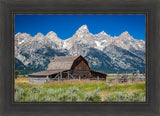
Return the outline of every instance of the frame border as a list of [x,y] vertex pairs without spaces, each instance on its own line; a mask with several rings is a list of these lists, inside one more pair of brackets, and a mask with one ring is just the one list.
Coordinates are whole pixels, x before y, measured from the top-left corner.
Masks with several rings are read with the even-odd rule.
[[[148,65],[148,54],[147,49],[148,37],[147,39],[146,33],[148,29],[148,12],[88,12],[90,13],[86,12],[85,14],[83,13],[66,12],[59,12],[61,13],[53,12],[35,12],[37,13],[33,12],[12,12],[12,27],[13,25],[12,31],[14,34],[14,22],[15,24],[14,19],[15,15],[33,15],[31,14],[38,15],[57,15],[61,14],[68,15],[91,15],[89,14],[94,15],[124,15],[122,14],[131,15],[145,15],[145,37],[146,35],[145,39],[145,46],[146,56],[145,54],[146,60],[145,58],[146,62],[146,69],[145,67],[146,75],[146,82],[145,80],[146,88],[145,86],[146,92],[145,91],[146,95],[146,101],[144,102],[56,102],[58,101],[50,102],[15,102],[14,99],[14,81],[15,77],[14,73],[15,69],[14,67],[15,61],[12,63],[12,70],[13,68],[12,77],[13,77],[12,80],[12,93],[11,97],[12,101],[12,104],[98,104],[96,103],[101,104],[148,104],[149,97],[148,94],[148,77],[147,73]],[[15,44],[14,45],[15,40],[13,43],[13,48],[12,48],[14,52],[13,51],[12,58],[13,59],[15,58],[15,54],[13,53],[15,52],[14,48]],[[14,35],[12,35],[12,36],[14,40]]]
[[[44,115],[46,116],[51,115],[60,115],[58,116],[67,115],[82,115],[87,116],[91,115],[96,116],[100,115],[104,116],[109,115],[114,116],[118,115],[129,116],[127,115],[136,116],[142,115],[151,116],[149,115],[156,116],[160,116],[160,102],[158,98],[160,97],[159,89],[160,85],[160,79],[159,75],[160,61],[159,62],[160,54],[159,41],[160,33],[160,16],[159,12],[160,10],[160,6],[159,0],[153,0],[155,1],[149,0],[144,1],[142,0],[112,0],[114,1],[98,0],[89,1],[79,0],[53,0],[55,1],[48,0],[42,1],[44,0],[27,0],[29,1],[21,0],[0,0],[0,46],[0,116],[11,115],[17,115],[17,114],[26,116],[29,115],[41,116]],[[111,12],[109,13],[122,12],[147,12],[148,16],[148,25],[146,32],[146,40],[149,40],[146,44],[147,48],[147,65],[146,63],[147,70],[146,72],[148,84],[147,82],[148,87],[147,91],[149,92],[148,97],[149,100],[147,104],[114,104],[112,101],[112,104],[51,104],[12,104],[11,95],[12,81],[10,77],[14,75],[12,73],[14,69],[12,68],[14,62],[12,53],[15,51],[13,50],[14,46],[13,44],[14,40],[12,39],[14,34],[12,30],[13,30],[12,15],[13,12],[20,12],[24,14],[24,12],[36,13],[41,12],[56,12],[57,14],[67,12],[76,13],[74,14],[81,13],[98,13]]]

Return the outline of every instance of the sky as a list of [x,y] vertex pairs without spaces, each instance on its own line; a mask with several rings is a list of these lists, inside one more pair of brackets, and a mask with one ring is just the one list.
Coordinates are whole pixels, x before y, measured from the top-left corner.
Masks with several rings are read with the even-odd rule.
[[78,29],[83,25],[87,25],[88,28],[91,33],[96,34],[102,31],[106,32],[109,35],[114,36],[118,36],[125,31],[128,31],[131,36],[136,39],[140,39],[145,40],[145,15],[139,15],[141,14],[133,15],[85,15],[23,15],[17,14],[19,15],[15,15],[15,35],[19,32],[23,33],[27,33],[33,36],[40,32],[45,35],[49,32],[53,31],[57,34],[59,38],[64,39],[62,40],[67,39],[73,36]]

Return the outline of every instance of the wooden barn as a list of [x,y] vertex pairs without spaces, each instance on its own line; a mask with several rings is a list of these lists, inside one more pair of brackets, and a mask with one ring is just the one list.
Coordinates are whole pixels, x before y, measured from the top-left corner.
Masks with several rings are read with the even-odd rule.
[[43,83],[51,81],[62,80],[78,79],[82,79],[101,80],[105,80],[106,78],[106,74],[101,73],[90,70],[90,68],[87,61],[80,55],[81,56],[77,56],[59,57],[55,57],[54,60],[52,60],[48,66],[48,68],[47,70],[34,73],[28,75],[29,83]]

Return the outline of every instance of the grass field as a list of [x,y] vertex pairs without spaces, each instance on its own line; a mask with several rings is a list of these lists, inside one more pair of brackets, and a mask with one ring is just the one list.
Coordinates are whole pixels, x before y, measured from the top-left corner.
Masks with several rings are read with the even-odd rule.
[[43,102],[62,101],[91,101],[95,102],[97,101],[116,102],[141,102],[145,101],[145,83],[143,82],[130,83],[118,84],[114,83],[110,84],[106,83],[106,81],[88,80],[72,80],[62,81],[50,82],[43,84],[29,84],[28,82],[28,78],[19,78],[15,79],[15,101],[20,102],[24,102],[22,101],[29,102],[33,102],[31,101],[38,102]]

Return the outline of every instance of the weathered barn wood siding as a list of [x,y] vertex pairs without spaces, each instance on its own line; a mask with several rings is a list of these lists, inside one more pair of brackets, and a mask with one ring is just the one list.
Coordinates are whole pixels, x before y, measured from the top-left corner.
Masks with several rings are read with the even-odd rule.
[[47,78],[45,77],[41,77],[37,76],[39,77],[28,77],[28,82],[30,83],[41,84],[45,84],[43,83],[47,82]]
[[89,66],[86,60],[81,56],[80,56],[75,60],[74,61],[72,65],[71,70],[75,70],[79,69],[82,70],[90,70]]
[[100,73],[95,71],[91,71],[91,75],[92,74],[91,80],[106,80],[106,74]]
[[75,78],[82,79],[86,79],[91,77],[91,74],[89,66],[87,62],[84,58],[80,57],[76,60],[75,60],[72,66],[72,72],[73,70],[72,74]]

